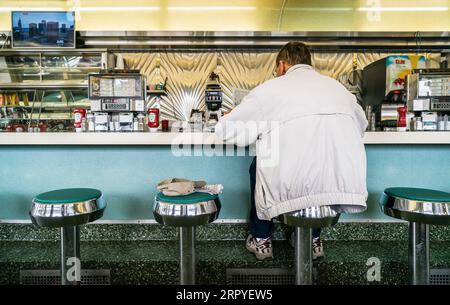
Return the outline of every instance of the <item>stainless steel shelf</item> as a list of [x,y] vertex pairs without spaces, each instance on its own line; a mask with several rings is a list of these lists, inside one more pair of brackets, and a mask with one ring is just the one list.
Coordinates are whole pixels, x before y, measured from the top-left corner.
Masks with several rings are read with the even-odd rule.
[[27,121],[46,121],[50,120],[54,121],[65,120],[74,120],[74,118],[30,118],[0,118],[0,121],[16,121],[20,120]]
[[3,89],[14,89],[18,88],[19,89],[75,89],[80,88],[87,89],[88,87],[87,81],[86,83],[82,83],[76,82],[77,83],[63,82],[47,82],[49,83],[43,82],[36,82],[34,83],[0,83],[0,91]]
[[312,32],[302,31],[282,32],[260,31],[80,31],[80,39],[89,47],[106,47],[118,50],[136,50],[172,47],[177,48],[238,48],[260,48],[277,49],[289,41],[296,40],[306,42],[313,49],[384,49],[416,50],[420,44],[420,50],[448,50],[450,46],[449,32],[329,32]]
[[[89,103],[79,104],[69,104],[71,105],[65,104],[63,105],[53,104],[50,102],[42,102],[43,106],[42,107],[49,108],[69,108],[86,107],[90,107],[90,105]],[[22,105],[0,105],[0,107],[15,108],[33,108],[33,106],[29,105],[28,106]],[[28,103],[33,104],[41,104],[41,102],[39,101],[33,102],[31,101]],[[38,106],[34,106],[34,108],[39,107],[41,107],[40,105]],[[47,104],[49,105],[44,105]]]
[[77,49],[57,49],[59,48],[51,49],[52,48],[46,49],[27,49],[15,48],[13,49],[0,49],[0,56],[9,54],[16,55],[27,55],[34,54],[39,55],[40,53],[44,54],[55,55],[69,55],[74,54],[72,55],[87,54],[94,54],[98,53],[107,52],[107,49],[103,48]]

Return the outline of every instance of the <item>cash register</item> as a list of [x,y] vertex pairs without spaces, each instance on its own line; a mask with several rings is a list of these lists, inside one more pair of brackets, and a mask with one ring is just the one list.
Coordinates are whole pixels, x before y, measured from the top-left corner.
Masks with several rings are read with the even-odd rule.
[[88,74],[89,92],[89,97],[91,106],[91,110],[94,115],[95,127],[95,131],[116,131],[120,132],[127,131],[144,131],[142,130],[134,130],[136,126],[143,126],[143,124],[137,125],[132,123],[145,115],[146,85],[145,76],[140,74],[138,70],[122,70],[120,71],[110,71],[92,74]]

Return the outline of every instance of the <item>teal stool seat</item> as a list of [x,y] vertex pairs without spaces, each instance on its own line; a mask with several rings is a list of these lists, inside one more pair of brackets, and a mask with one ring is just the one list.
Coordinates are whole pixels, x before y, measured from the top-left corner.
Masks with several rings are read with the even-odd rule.
[[182,196],[167,196],[160,192],[155,197],[153,209],[153,213],[156,221],[163,225],[178,227],[180,267],[180,284],[185,285],[190,285],[195,284],[196,273],[195,242],[195,226],[207,224],[217,219],[221,208],[221,204],[218,195],[213,195],[208,193],[198,192]]
[[209,194],[210,193],[196,192],[188,195],[178,196],[168,196],[164,195],[161,191],[156,196],[156,200],[168,203],[181,204],[187,204],[203,202],[214,200],[215,200],[219,197],[217,195]]
[[[33,198],[32,205],[29,215],[33,223],[38,226],[45,227],[57,227],[61,228],[61,284],[77,284],[81,283],[80,249],[79,226],[96,220],[101,218],[106,207],[106,201],[103,199],[102,192],[96,189],[86,188],[70,188],[68,189],[61,189],[42,193]],[[76,267],[74,272],[70,271],[74,266]]]
[[207,193],[197,192],[188,195],[178,196],[166,196],[160,191],[155,197],[153,213],[156,221],[161,224],[170,226],[185,227],[203,225],[214,221],[218,216],[221,206],[220,201],[218,196]]
[[70,203],[86,201],[100,198],[102,194],[100,190],[88,188],[71,188],[69,189],[61,189],[47,192],[39,194],[34,198],[34,202],[51,204],[54,203],[64,204],[65,203]]
[[436,202],[450,202],[450,193],[429,189],[419,188],[397,187],[387,188],[384,192],[388,195],[394,197],[408,199],[417,201]]
[[382,195],[379,202],[382,209],[385,214],[395,218],[405,220],[405,221],[437,225],[450,225],[450,193],[436,190],[419,188],[399,187],[394,187],[392,188],[387,188]]
[[85,224],[94,221],[101,217],[106,206],[106,203],[102,196],[102,192],[96,189],[86,188],[71,188],[67,189],[61,189],[42,193],[33,198],[32,207],[30,214],[31,219],[34,224],[45,227],[59,227],[79,225]]
[[411,285],[419,285],[429,284],[429,225],[450,225],[450,193],[436,190],[419,188],[400,187],[386,188],[380,199],[379,203],[381,208],[386,215],[409,222],[409,246],[408,250],[409,260],[409,273]]

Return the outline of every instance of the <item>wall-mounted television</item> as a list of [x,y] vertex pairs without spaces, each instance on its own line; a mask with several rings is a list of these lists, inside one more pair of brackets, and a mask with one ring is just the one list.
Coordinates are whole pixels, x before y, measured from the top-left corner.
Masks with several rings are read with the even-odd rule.
[[75,17],[74,12],[61,11],[47,12],[43,12],[33,11],[29,12],[21,11],[12,11],[12,48],[75,48]]

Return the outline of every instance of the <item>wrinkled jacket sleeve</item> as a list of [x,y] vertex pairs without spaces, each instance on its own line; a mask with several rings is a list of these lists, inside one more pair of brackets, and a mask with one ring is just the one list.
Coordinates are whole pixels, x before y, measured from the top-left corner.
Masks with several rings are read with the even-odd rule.
[[264,123],[262,120],[263,116],[261,106],[256,89],[254,89],[242,100],[241,104],[237,106],[228,114],[222,117],[216,125],[215,128],[215,133],[218,138],[227,143],[231,144],[235,144],[238,146],[247,146],[255,143],[259,136],[263,131],[262,123]]
[[357,124],[358,130],[360,133],[361,137],[363,137],[368,125],[368,122],[365,113],[360,105],[356,102],[356,97],[355,99],[354,108],[356,124]]

